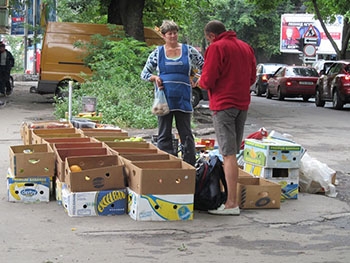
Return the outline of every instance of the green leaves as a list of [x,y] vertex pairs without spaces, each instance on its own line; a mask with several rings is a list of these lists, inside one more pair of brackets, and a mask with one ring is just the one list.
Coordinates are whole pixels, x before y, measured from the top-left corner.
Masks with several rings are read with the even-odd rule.
[[[120,127],[139,128],[153,128],[157,126],[157,119],[151,112],[151,108],[153,101],[153,87],[151,84],[141,80],[140,75],[147,58],[153,48],[148,47],[142,42],[137,41],[131,38],[124,38],[119,41],[115,41],[109,37],[95,36],[94,43],[104,43],[101,45],[94,45],[90,43],[86,46],[88,53],[84,60],[94,71],[92,78],[81,84],[81,88],[74,90],[73,99],[73,115],[77,114],[81,107],[80,103],[83,96],[97,97],[97,111],[103,113],[103,122],[116,125]],[[55,115],[58,117],[63,117],[68,108],[68,101],[64,101],[56,104]]]

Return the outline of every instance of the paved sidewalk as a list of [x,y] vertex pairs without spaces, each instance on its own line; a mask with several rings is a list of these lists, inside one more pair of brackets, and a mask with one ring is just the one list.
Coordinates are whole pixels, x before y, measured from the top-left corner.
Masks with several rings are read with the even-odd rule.
[[336,199],[317,194],[299,194],[299,200],[288,200],[282,203],[280,209],[242,210],[240,217],[216,216],[196,211],[192,221],[158,222],[146,222],[134,221],[128,215],[118,216],[70,218],[55,201],[33,204],[12,203],[6,202],[6,172],[9,165],[8,146],[22,144],[19,131],[22,121],[33,119],[46,119],[52,116],[52,105],[43,98],[28,93],[34,103],[27,106],[19,105],[16,99],[19,94],[15,87],[13,96],[6,106],[0,110],[1,117],[0,134],[0,170],[3,176],[0,186],[0,252],[1,262],[10,263],[26,263],[111,262],[211,262],[282,262],[286,263],[305,262],[327,262],[348,263],[350,256],[350,208],[347,203]]

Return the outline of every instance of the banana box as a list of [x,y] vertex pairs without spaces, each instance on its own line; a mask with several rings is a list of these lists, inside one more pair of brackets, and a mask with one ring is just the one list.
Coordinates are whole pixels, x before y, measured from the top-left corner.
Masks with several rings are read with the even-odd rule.
[[71,157],[67,157],[65,161],[65,182],[70,191],[75,192],[82,192],[95,191],[119,189],[125,187],[125,183],[123,173],[123,167],[116,155],[106,155],[102,156],[93,156]]
[[253,165],[246,163],[244,165],[244,171],[249,173],[253,176],[263,178],[281,185],[281,200],[294,199],[298,199],[299,177],[299,168],[269,168],[256,165]]
[[32,140],[32,130],[37,129],[52,129],[65,128],[69,128],[73,127],[72,124],[66,121],[54,120],[49,120],[45,121],[40,121],[34,122],[28,121],[30,122],[24,122],[21,124],[20,131],[22,140],[25,145],[30,144],[31,144]]
[[11,171],[11,168],[9,168],[7,174],[7,196],[9,202],[34,203],[41,202],[50,202],[51,184],[52,181],[50,177],[14,177]]
[[126,188],[114,190],[99,191],[83,192],[70,192],[68,188],[62,188],[62,204],[65,210],[70,217],[100,216],[119,215],[126,214],[127,208],[127,192]]
[[193,220],[194,196],[193,194],[171,194],[161,195],[143,194],[139,194],[129,188],[128,189],[128,213],[131,218],[137,221],[184,221]]
[[84,137],[76,128],[62,128],[58,129],[33,129],[31,133],[31,144],[42,144],[44,139],[47,138],[64,138],[69,137],[73,138]]
[[58,205],[62,205],[62,190],[66,188],[67,188],[67,184],[63,182],[60,181],[58,177],[56,177],[55,186],[55,198]]
[[79,130],[84,136],[91,137],[121,137],[125,139],[129,136],[127,132],[121,129],[117,128],[113,129],[101,128],[80,128]]
[[48,143],[53,149],[53,145],[55,144],[68,143],[78,143],[95,142],[97,141],[92,138],[86,137],[72,138],[68,137],[65,137],[61,138],[47,138],[43,139],[42,143]]
[[260,178],[248,176],[239,176],[238,180],[237,191],[237,196],[240,208],[243,209],[279,209],[281,200],[281,187],[278,183],[267,180],[263,178]]
[[15,177],[21,177],[40,176],[53,177],[55,174],[55,155],[52,148],[47,144],[34,144],[32,145],[18,145],[9,147],[10,167],[12,172]]
[[298,180],[299,176],[299,168],[272,168],[256,165],[255,165],[248,163],[244,163],[244,171],[254,176],[263,178],[267,179],[278,180],[289,179],[293,179]]
[[195,190],[195,180],[196,172],[195,167],[192,166],[180,159],[173,160],[165,160],[143,161],[138,161],[124,162],[124,168],[126,177],[128,182],[128,186],[133,191],[139,194],[147,195],[150,194],[170,195],[187,194],[194,194]]
[[243,156],[244,162],[256,165],[272,168],[299,168],[301,159],[303,155],[304,151],[302,146],[289,141],[285,141],[276,139],[265,139],[261,140],[253,139],[245,139],[245,143],[244,147]]
[[93,156],[108,155],[108,151],[107,148],[103,147],[92,148],[86,147],[88,148],[78,148],[58,149],[54,149],[56,160],[55,165],[56,163],[56,174],[62,182],[65,182],[65,161],[67,157],[89,156]]
[[299,185],[299,184],[298,180],[294,179],[282,179],[278,180],[270,180],[276,182],[281,185],[281,200],[294,200],[298,199]]

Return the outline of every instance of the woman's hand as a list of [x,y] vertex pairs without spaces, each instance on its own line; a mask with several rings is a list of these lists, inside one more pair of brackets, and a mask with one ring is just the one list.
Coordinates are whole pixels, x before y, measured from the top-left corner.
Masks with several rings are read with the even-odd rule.
[[150,79],[153,83],[154,81],[156,85],[160,90],[164,88],[163,85],[161,78],[159,76],[153,75]]

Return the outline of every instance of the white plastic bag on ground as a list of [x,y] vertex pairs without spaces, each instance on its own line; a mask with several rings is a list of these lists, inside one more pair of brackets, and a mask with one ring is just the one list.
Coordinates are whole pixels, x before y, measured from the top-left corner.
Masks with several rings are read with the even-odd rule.
[[337,193],[336,192],[335,187],[332,183],[332,178],[336,173],[333,169],[329,168],[327,164],[322,163],[314,158],[310,157],[308,153],[306,152],[301,159],[299,176],[299,180],[300,192],[315,193],[319,192],[323,190],[327,196],[332,197],[336,197]]

